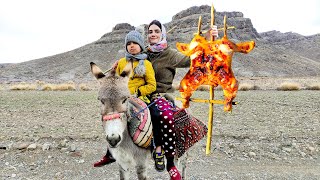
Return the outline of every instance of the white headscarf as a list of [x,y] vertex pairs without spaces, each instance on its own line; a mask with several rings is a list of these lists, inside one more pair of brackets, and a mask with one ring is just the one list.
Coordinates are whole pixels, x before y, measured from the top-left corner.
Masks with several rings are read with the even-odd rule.
[[168,45],[167,44],[166,36],[167,36],[165,27],[161,24],[161,33],[162,31],[161,40],[157,43],[152,45],[148,44],[150,45],[146,48],[150,51],[153,52],[160,52],[167,48]]

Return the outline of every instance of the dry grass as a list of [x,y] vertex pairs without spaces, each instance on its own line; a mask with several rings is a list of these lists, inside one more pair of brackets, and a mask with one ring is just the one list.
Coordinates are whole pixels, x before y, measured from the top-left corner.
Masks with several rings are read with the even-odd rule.
[[90,87],[86,84],[83,83],[79,84],[79,90],[82,91],[88,91],[92,89],[90,88],[88,88]]
[[68,82],[70,83],[57,84],[55,88],[55,90],[62,91],[72,91],[76,90],[76,88],[75,83],[72,83]]
[[243,91],[256,90],[261,89],[259,87],[252,84],[246,83],[240,83],[238,90],[241,91]]
[[11,90],[29,90],[27,91],[32,90],[37,90],[37,85],[35,84],[28,83],[24,82],[20,82],[22,83],[12,85],[8,88]]
[[285,82],[281,84],[279,85],[281,86],[277,87],[277,90],[282,91],[296,91],[301,89],[301,88],[300,84],[292,82]]
[[46,84],[42,85],[42,86],[41,90],[44,91],[51,91],[55,90],[55,85],[53,84]]
[[[44,81],[40,81],[38,80],[34,83],[30,83],[22,82],[15,84],[10,85],[8,88],[10,90],[31,90],[50,91],[73,91],[77,90],[77,86],[74,82],[70,81],[65,83],[57,84],[45,83]],[[84,91],[88,91],[92,89],[87,85],[83,83],[81,84],[79,84],[79,90]],[[2,85],[0,85],[0,90],[5,90],[4,86]]]
[[73,83],[67,82],[69,83],[55,84],[44,84],[41,89],[41,90],[46,91],[72,91],[76,90],[76,87],[75,83]]
[[307,86],[306,89],[309,90],[320,90],[320,83],[314,83],[312,84]]

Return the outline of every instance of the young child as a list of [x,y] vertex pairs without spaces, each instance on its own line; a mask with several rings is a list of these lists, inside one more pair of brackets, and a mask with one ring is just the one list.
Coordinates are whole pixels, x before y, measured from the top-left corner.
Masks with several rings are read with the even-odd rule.
[[[156,83],[154,70],[150,61],[146,60],[147,54],[143,53],[145,50],[144,41],[142,36],[139,32],[134,30],[128,33],[125,38],[125,48],[126,52],[125,57],[119,60],[117,65],[116,72],[120,76],[124,71],[128,71],[128,68],[132,68],[133,72],[131,73],[130,78],[128,83],[128,87],[132,95],[135,95],[147,103],[151,103],[146,96],[150,94],[156,90]],[[132,67],[130,66],[132,63]]]
[[[126,52],[125,57],[118,60],[116,70],[116,72],[119,76],[123,73],[127,73],[127,69],[128,67],[133,69],[133,73],[132,71],[130,77],[128,84],[128,87],[132,95],[135,95],[147,103],[150,103],[150,100],[146,96],[150,94],[156,90],[156,83],[154,70],[151,63],[147,59],[146,61],[147,55],[142,51],[145,51],[144,41],[142,35],[137,31],[130,31],[125,38],[125,48]],[[93,164],[94,167],[99,167],[115,162],[115,161],[109,151],[107,151],[106,155],[99,161]]]

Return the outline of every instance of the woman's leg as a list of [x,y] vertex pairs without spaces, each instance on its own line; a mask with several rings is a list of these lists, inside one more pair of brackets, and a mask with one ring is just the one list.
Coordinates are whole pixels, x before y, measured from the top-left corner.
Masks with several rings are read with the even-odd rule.
[[175,139],[176,133],[175,135],[174,120],[174,116],[173,116],[175,112],[174,109],[172,102],[168,101],[164,99],[161,99],[157,101],[155,106],[157,107],[156,109],[158,112],[159,116],[160,126],[159,126],[161,130],[162,138],[161,142],[163,143],[162,146],[165,152],[165,154],[167,161],[167,170],[169,173],[171,180],[180,180],[181,176],[178,170],[175,166],[174,162],[175,148]]

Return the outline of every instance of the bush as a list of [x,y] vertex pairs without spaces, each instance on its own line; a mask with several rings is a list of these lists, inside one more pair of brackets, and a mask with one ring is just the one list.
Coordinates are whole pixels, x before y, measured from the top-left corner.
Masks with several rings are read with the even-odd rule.
[[88,86],[88,85],[82,83],[82,84],[79,85],[79,90],[83,91],[87,91],[91,90]]
[[238,90],[241,91],[256,90],[261,89],[259,87],[248,83],[240,83]]
[[320,83],[314,83],[308,86],[307,87],[306,89],[309,90],[320,90]]
[[33,84],[22,82],[21,83],[12,85],[8,88],[11,90],[35,90],[37,89],[37,85],[35,84]]
[[55,90],[55,86],[52,84],[46,84],[42,85],[42,86],[41,90],[44,91],[51,91]]
[[300,90],[300,85],[297,83],[287,82],[285,82],[281,84],[277,89],[277,90],[282,91],[293,91]]

